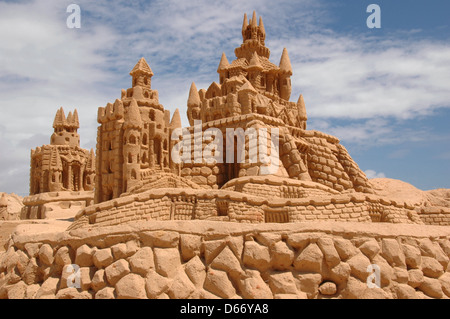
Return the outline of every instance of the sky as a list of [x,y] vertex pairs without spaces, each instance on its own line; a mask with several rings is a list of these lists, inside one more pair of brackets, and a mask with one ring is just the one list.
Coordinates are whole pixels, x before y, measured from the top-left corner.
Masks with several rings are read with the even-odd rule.
[[[159,91],[160,102],[173,113],[176,108],[180,109],[183,126],[187,126],[186,103],[191,82],[195,82],[198,89],[205,88],[218,79],[217,68],[223,51],[231,62],[234,58],[234,49],[242,43],[241,29],[244,13],[251,15],[254,9],[263,18],[266,31],[266,45],[271,51],[270,61],[278,65],[284,46],[288,50],[293,70],[291,101],[297,101],[299,95],[303,94],[308,115],[308,129],[319,130],[338,137],[356,162],[369,178],[384,177],[402,180],[424,190],[450,187],[450,1],[446,0],[347,0],[335,1],[323,0],[233,1],[197,0],[123,1],[32,0],[28,1],[0,1],[0,191],[24,196],[28,194],[30,150],[50,142],[53,120],[57,109],[62,106],[66,114],[76,108],[79,112],[81,145],[85,149],[96,148],[97,109],[120,97],[120,91],[131,86],[130,70],[141,57],[145,57],[153,71],[152,88]],[[368,28],[367,19],[374,12],[367,12],[368,4],[377,4],[380,9],[381,28]],[[72,3],[80,7],[80,28],[69,28],[66,21],[73,12],[66,9]]]

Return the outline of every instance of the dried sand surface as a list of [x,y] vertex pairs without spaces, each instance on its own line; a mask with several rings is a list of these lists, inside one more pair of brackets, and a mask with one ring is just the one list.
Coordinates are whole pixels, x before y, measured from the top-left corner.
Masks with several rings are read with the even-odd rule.
[[450,189],[440,189],[425,191],[419,189],[408,183],[398,180],[386,178],[377,178],[369,180],[378,195],[385,196],[395,200],[404,201],[416,206],[437,206],[450,207]]

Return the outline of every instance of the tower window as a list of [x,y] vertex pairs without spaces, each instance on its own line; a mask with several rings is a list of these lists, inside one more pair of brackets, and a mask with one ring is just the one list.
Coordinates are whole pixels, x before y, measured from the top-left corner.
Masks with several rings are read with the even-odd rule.
[[143,137],[143,145],[147,145],[147,134],[144,134]]
[[128,156],[128,163],[132,163],[133,162],[133,158],[131,153],[129,153]]

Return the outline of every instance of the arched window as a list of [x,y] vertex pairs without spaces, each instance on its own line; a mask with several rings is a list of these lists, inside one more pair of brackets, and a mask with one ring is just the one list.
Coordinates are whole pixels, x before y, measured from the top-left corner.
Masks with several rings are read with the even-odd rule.
[[133,161],[133,157],[131,153],[128,153],[128,163],[132,163]]
[[142,162],[144,165],[147,161],[147,156],[145,152],[144,152],[142,160]]
[[130,135],[129,140],[129,144],[136,144],[136,137],[134,135]]
[[143,145],[147,145],[148,141],[147,140],[147,135],[148,134],[144,133],[143,138],[143,143],[142,141]]
[[131,172],[131,179],[136,180],[137,179],[137,175],[135,170],[133,169]]

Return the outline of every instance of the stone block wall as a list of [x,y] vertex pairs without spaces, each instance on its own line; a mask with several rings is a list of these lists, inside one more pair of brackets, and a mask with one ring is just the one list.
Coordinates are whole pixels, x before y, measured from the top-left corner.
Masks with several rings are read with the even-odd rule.
[[94,198],[94,191],[81,191],[77,192],[73,191],[61,191],[59,192],[50,192],[27,196],[23,200],[24,207],[21,209],[20,219],[41,219],[52,218],[54,208],[57,207],[62,210],[67,210],[73,206],[81,209],[93,204]]
[[418,212],[422,220],[425,224],[431,225],[435,225],[450,226],[450,208],[446,207],[421,207],[416,209]]
[[[76,230],[69,232],[34,235],[14,234],[0,258],[0,298],[18,299],[69,298],[101,299],[110,298],[250,298],[298,298],[302,299],[355,298],[450,298],[450,230],[437,226],[347,223],[318,223],[245,225],[233,223],[194,221],[182,222],[166,222],[138,223],[126,227],[122,226]],[[368,265],[380,270],[379,281],[374,280]],[[367,278],[371,283],[378,283],[379,287],[369,288]]]
[[318,220],[373,222],[408,223],[424,224],[415,208],[406,204],[393,201],[387,201],[377,195],[359,193],[341,194],[325,194],[303,198],[277,198],[259,196],[231,191],[220,190],[170,189],[160,189],[122,197],[102,203],[89,206],[79,212],[76,216],[72,229],[90,226],[111,226],[141,220],[145,221],[152,220],[220,220],[233,222],[254,223],[274,222],[279,223]]

